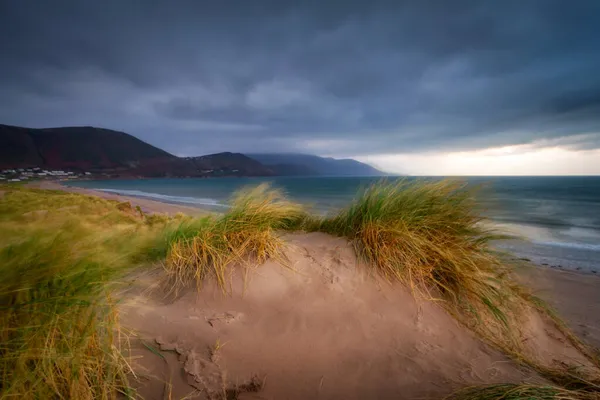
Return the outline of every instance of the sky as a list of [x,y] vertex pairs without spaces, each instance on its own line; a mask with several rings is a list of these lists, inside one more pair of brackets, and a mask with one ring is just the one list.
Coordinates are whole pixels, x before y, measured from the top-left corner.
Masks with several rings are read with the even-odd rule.
[[177,155],[192,156],[224,151],[247,152],[303,152],[336,157],[352,157],[391,172],[421,175],[531,175],[600,174],[600,0],[530,0],[376,1],[209,0],[197,1],[116,0],[30,1],[0,0],[0,123],[30,127],[95,126],[124,131]]

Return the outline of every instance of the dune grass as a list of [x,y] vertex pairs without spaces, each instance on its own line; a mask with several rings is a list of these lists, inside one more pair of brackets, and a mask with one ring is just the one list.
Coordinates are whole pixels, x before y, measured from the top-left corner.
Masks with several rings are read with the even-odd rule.
[[588,383],[578,372],[543,366],[528,356],[520,334],[521,327],[533,312],[538,312],[553,321],[557,329],[596,366],[600,368],[600,362],[589,347],[583,344],[548,306],[517,283],[513,274],[515,267],[509,256],[493,249],[493,241],[511,238],[496,231],[483,216],[479,194],[480,189],[455,180],[431,181],[427,180],[379,182],[367,188],[346,208],[335,215],[318,220],[312,219],[304,228],[347,238],[353,243],[357,253],[376,272],[390,281],[398,281],[406,285],[416,297],[437,301],[457,319],[518,362],[533,368],[548,379],[558,383],[575,387],[587,387]]
[[487,226],[479,208],[476,188],[468,188],[464,183],[450,180],[436,181],[401,181],[381,182],[366,189],[345,209],[333,217],[326,218],[311,228],[334,235],[346,237],[352,241],[358,254],[381,275],[391,281],[396,280],[402,282],[418,296],[441,301],[451,313],[468,318],[470,325],[487,329],[491,320],[494,329],[504,336],[509,332],[510,315],[516,305],[511,302],[512,294],[509,263],[489,245],[492,241],[507,238]]
[[201,289],[203,280],[211,275],[225,292],[228,288],[230,267],[235,264],[247,265],[249,262],[259,264],[271,258],[285,262],[282,250],[283,243],[276,231],[294,229],[300,225],[305,215],[302,207],[286,200],[281,192],[263,184],[251,189],[241,190],[232,198],[228,212],[222,215],[199,218],[181,222],[171,229],[167,229],[160,245],[155,247],[165,252],[166,260],[164,265],[172,290],[176,292],[192,283]]
[[[438,301],[459,320],[518,361],[531,366],[551,380],[566,384],[552,398],[586,399],[590,397],[562,397],[566,392],[588,393],[574,388],[587,387],[584,380],[560,371],[541,367],[524,356],[516,333],[524,310],[534,308],[549,315],[573,343],[585,353],[586,348],[544,304],[529,294],[512,279],[510,262],[491,247],[493,241],[505,237],[492,230],[481,215],[476,191],[457,181],[390,181],[378,183],[364,190],[349,206],[333,216],[311,217],[301,206],[286,199],[282,192],[265,185],[240,191],[231,199],[231,206],[224,214],[201,217],[147,215],[129,204],[70,193],[12,187],[4,189],[0,202],[0,298],[3,309],[0,319],[0,397],[39,398],[114,398],[119,393],[130,395],[126,380],[128,365],[122,355],[118,319],[111,294],[114,283],[135,265],[159,262],[163,265],[170,290],[177,294],[185,287],[194,286],[200,290],[205,279],[214,279],[224,291],[228,291],[234,265],[256,265],[272,258],[286,265],[282,231],[317,231],[348,238],[373,271],[389,280],[402,282],[418,297]],[[507,395],[525,395],[539,389],[543,395],[552,391],[533,387],[501,385],[470,394],[464,399],[495,398],[533,398],[537,397],[492,397],[504,390]]]
[[554,386],[515,384],[498,384],[475,387],[471,387],[463,389],[446,398],[448,400],[596,400],[600,399],[600,392],[594,392],[582,390],[570,390]]
[[298,230],[319,231],[348,238],[354,244],[358,254],[378,273],[390,280],[397,280],[407,285],[417,295],[441,301],[453,313],[474,328],[486,333],[493,332],[495,340],[512,339],[510,346],[514,346],[517,340],[510,335],[513,316],[519,305],[512,289],[515,283],[510,280],[510,268],[502,257],[491,249],[490,242],[504,237],[485,226],[478,205],[475,192],[462,183],[453,181],[424,181],[410,182],[402,180],[378,183],[365,190],[354,202],[334,216],[321,218],[309,216],[302,207],[287,200],[281,192],[266,185],[240,191],[235,195],[227,212],[218,216],[185,220],[166,229],[162,239],[153,246],[156,258],[163,258],[171,289],[176,292],[193,283],[200,289],[204,280],[211,275],[223,290],[227,290],[232,264],[259,264],[270,258],[283,259],[281,232]]
[[5,247],[0,252],[0,260],[2,279],[0,283],[0,302],[2,309],[0,320],[0,368],[2,397],[32,398],[75,398],[82,399],[115,398],[117,392],[126,392],[125,364],[119,351],[118,322],[107,287],[114,272],[106,268],[106,264],[98,262],[89,257],[73,254],[70,245],[71,236],[52,235],[39,232],[24,242]]
[[154,234],[152,224],[161,229],[155,220],[151,223],[127,204],[113,202],[94,197],[55,191],[47,191],[11,186],[4,188],[0,201],[0,318],[0,398],[44,399],[49,398],[82,399],[113,399],[120,395],[133,396],[127,385],[128,364],[122,354],[123,339],[119,329],[118,316],[111,293],[115,282],[131,268],[142,244],[150,240]]

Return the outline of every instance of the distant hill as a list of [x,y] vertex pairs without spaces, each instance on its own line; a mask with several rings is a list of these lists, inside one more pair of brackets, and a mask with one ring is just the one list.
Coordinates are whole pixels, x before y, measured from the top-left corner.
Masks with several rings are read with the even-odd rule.
[[307,154],[289,153],[266,153],[262,154],[246,154],[250,157],[258,161],[273,170],[276,175],[293,176],[380,176],[387,174],[367,164],[351,159],[338,159],[321,157]]
[[259,162],[243,154],[239,153],[225,152],[196,157],[188,157],[185,159],[192,162],[199,171],[206,174],[232,176],[270,176],[275,174],[272,170]]
[[52,169],[87,172],[117,177],[185,177],[250,176],[370,176],[384,175],[382,172],[368,165],[351,159],[339,160],[304,154],[256,154],[248,155],[227,152],[195,157],[178,157],[124,132],[86,126],[36,129],[4,125],[0,125],[0,169],[40,167],[44,169]]
[[274,172],[255,160],[238,153],[221,153],[198,157],[180,158],[140,140],[133,136],[123,132],[91,127],[70,127],[37,129],[0,125],[0,169],[9,168],[18,168],[41,167],[47,169],[86,171],[114,176],[131,177],[239,176],[271,176]]
[[177,157],[123,132],[91,127],[72,127],[37,129],[0,125],[0,167],[32,167],[37,166],[58,169],[70,169],[100,171],[112,171],[146,169],[153,170],[155,164],[158,168],[173,163],[174,168],[186,168],[179,161]]

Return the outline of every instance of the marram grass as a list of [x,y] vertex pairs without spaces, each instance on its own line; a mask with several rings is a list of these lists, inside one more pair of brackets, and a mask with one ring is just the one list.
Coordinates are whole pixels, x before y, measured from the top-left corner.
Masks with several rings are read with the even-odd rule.
[[357,253],[376,272],[389,280],[403,282],[417,297],[438,301],[457,319],[517,361],[532,367],[545,377],[555,382],[584,382],[575,375],[565,376],[563,370],[544,367],[527,356],[519,331],[531,312],[539,312],[550,317],[572,345],[579,349],[594,365],[599,366],[598,360],[542,302],[529,294],[512,278],[513,266],[505,255],[494,250],[491,242],[508,237],[495,231],[482,215],[477,189],[468,187],[462,182],[450,180],[434,181],[414,181],[400,180],[377,183],[366,189],[346,208],[333,216],[317,220],[312,219],[306,228],[348,238],[354,245]]
[[[359,256],[365,259],[373,271],[392,281],[400,281],[411,289],[416,296],[438,301],[459,320],[518,360],[526,360],[518,332],[527,311],[534,308],[544,313],[545,309],[517,285],[511,276],[512,268],[506,257],[492,249],[492,241],[507,238],[489,227],[482,215],[476,190],[459,181],[401,181],[377,182],[362,192],[349,206],[333,216],[320,218],[308,215],[302,207],[287,200],[281,192],[266,185],[244,190],[235,195],[227,212],[218,216],[182,220],[167,227],[159,240],[152,246],[155,259],[165,258],[164,266],[170,287],[175,292],[194,284],[200,290],[205,279],[212,277],[223,290],[227,292],[233,265],[261,264],[270,257],[285,262],[281,232],[298,230],[319,231],[348,238],[354,245]],[[563,326],[558,326],[578,349],[586,348]],[[548,370],[546,375],[551,376],[554,371]]]
[[401,180],[394,182],[381,182],[368,188],[349,206],[333,217],[324,219],[315,229],[349,239],[354,243],[357,253],[367,261],[376,271],[389,280],[398,280],[410,288],[415,294],[442,300],[451,311],[470,314],[482,319],[482,310],[503,326],[509,324],[504,310],[509,303],[510,291],[509,268],[501,256],[492,250],[490,242],[505,237],[488,228],[480,212],[475,190],[466,187],[464,183],[449,180],[439,181],[412,181]]
[[10,397],[27,399],[54,398],[73,398],[82,399],[115,398],[118,392],[126,392],[125,365],[119,350],[118,321],[107,287],[114,272],[106,269],[106,264],[99,263],[90,258],[74,254],[70,246],[70,237],[54,236],[40,233],[21,243],[8,246],[0,250],[1,275],[0,292],[1,315],[0,320],[0,398]]
[[151,224],[141,215],[125,205],[90,196],[9,186],[0,199],[0,318],[0,399],[111,399],[132,395],[127,384],[128,364],[122,353],[123,338],[119,329],[118,315],[111,294],[113,283],[131,267],[139,249],[154,236],[152,225],[159,226],[155,220]]
[[446,400],[596,400],[600,399],[600,391],[580,390],[569,390],[555,386],[545,385],[509,384],[497,384],[477,387],[469,387],[458,391],[447,397]]
[[263,184],[257,187],[240,191],[232,198],[228,212],[222,215],[181,222],[175,229],[167,230],[163,243],[167,245],[165,268],[172,290],[176,292],[192,283],[200,288],[205,277],[212,276],[223,290],[227,290],[232,265],[252,263],[260,264],[273,257],[285,263],[282,249],[283,243],[277,231],[292,229],[299,226],[305,215],[301,206],[287,201],[280,191]]
[[[337,215],[321,218],[308,215],[301,206],[287,200],[281,192],[264,185],[236,193],[226,214],[203,217],[148,215],[130,205],[77,194],[9,187],[0,199],[0,311],[0,398],[47,398],[110,399],[121,393],[130,395],[126,379],[128,364],[121,354],[117,312],[111,295],[112,284],[133,266],[160,261],[164,267],[170,288],[175,292],[191,285],[200,289],[205,279],[213,279],[227,292],[233,265],[259,264],[270,258],[286,263],[281,232],[298,230],[319,231],[348,238],[373,271],[392,281],[403,282],[417,296],[439,301],[457,318],[516,359],[533,367],[547,378],[564,384],[564,388],[499,385],[461,394],[457,399],[507,398],[591,399],[594,392],[579,390],[586,382],[561,371],[544,368],[525,358],[514,333],[519,325],[521,312],[529,306],[546,313],[545,306],[530,296],[512,280],[510,264],[491,248],[492,241],[503,237],[488,228],[480,212],[476,194],[459,181],[391,181],[374,184]],[[571,334],[568,338],[581,350],[586,348]],[[560,329],[568,334],[570,330],[556,322]]]

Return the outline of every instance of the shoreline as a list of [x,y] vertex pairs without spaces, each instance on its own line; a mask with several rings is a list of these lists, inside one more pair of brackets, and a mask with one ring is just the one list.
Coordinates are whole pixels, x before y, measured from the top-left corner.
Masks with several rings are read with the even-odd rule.
[[[525,284],[532,288],[535,294],[547,301],[562,314],[578,335],[583,338],[590,338],[590,342],[600,348],[600,276],[589,271],[566,267],[560,268],[549,265],[538,264],[529,259],[524,259],[518,255],[508,250],[514,257],[528,263],[526,267],[519,270],[518,274]],[[172,204],[158,201],[88,189],[66,186],[54,181],[30,183],[30,186],[42,189],[58,190],[100,197],[105,199],[130,202],[134,206],[139,205],[144,212],[174,214],[179,212],[191,215],[200,215],[210,213],[210,210],[188,206]]]
[[130,202],[134,207],[139,206],[146,213],[152,214],[157,213],[162,213],[171,214],[182,213],[194,216],[210,213],[210,211],[203,208],[168,203],[155,200],[145,199],[137,197],[129,196],[89,189],[63,185],[58,181],[42,181],[40,182],[32,182],[26,185],[29,187],[50,190],[58,190],[71,193],[75,193],[94,196],[109,200],[114,200],[122,202]]
[[[548,265],[536,264],[531,260],[522,258],[517,254],[511,252],[515,259],[525,261],[527,265],[516,272],[522,282],[532,289],[534,294],[546,301],[560,313],[579,336],[600,349],[600,276],[589,271],[566,267],[558,268]],[[88,189],[66,186],[54,181],[31,182],[28,186],[43,189],[56,190],[100,197],[105,199],[123,202],[128,201],[134,206],[139,205],[145,213],[164,213],[171,214],[182,213],[195,216],[210,213],[210,210],[188,206],[172,204],[158,201]]]
[[[188,205],[168,202],[158,199],[153,199],[104,191],[65,185],[58,181],[40,181],[27,183],[27,186],[43,189],[56,190],[95,196],[106,199],[123,202],[128,200],[134,207],[138,204],[145,213],[158,213],[175,214],[179,212],[193,216],[220,213],[207,205]],[[565,259],[554,256],[537,254],[529,250],[540,246],[526,239],[512,239],[498,243],[498,247],[501,251],[505,251],[514,256],[515,260],[524,261],[530,263],[536,267],[559,271],[571,272],[583,275],[600,277],[600,268],[595,268],[595,265],[591,266],[586,262]],[[492,226],[497,226],[500,231],[518,237],[520,233],[509,228],[505,224],[492,222]]]

